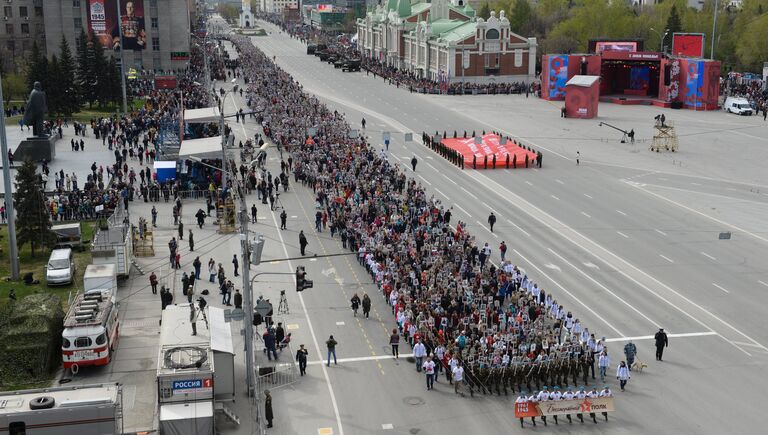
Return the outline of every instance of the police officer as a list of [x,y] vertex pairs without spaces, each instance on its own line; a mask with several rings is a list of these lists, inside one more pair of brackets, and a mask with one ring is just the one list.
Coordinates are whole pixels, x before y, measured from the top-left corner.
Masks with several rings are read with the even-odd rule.
[[417,160],[416,156],[413,156],[411,160],[412,169],[415,173],[415,171],[417,164],[418,160]]
[[282,230],[286,230],[287,218],[287,214],[285,210],[283,209],[280,215],[281,225],[280,229]]
[[624,347],[624,351],[626,358],[626,362],[629,369],[631,371],[637,351],[636,345],[630,340]]
[[497,218],[493,212],[492,211],[488,218],[488,222],[490,227],[490,230],[493,234],[493,228]]
[[656,361],[662,361],[663,352],[665,347],[668,347],[668,338],[666,333],[665,333],[663,328],[660,328],[658,332],[654,336],[655,340],[656,352]]

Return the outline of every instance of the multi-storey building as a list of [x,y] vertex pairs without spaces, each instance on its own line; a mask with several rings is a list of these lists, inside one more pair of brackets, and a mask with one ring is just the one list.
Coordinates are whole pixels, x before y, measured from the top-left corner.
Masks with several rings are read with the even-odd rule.
[[44,15],[43,0],[0,0],[2,7],[2,29],[0,29],[0,57],[3,71],[19,71],[25,65],[35,41],[40,49],[44,52],[46,44],[46,36],[44,26]]
[[[48,55],[58,54],[62,33],[74,49],[82,28],[103,45],[108,55],[120,56],[120,29],[123,35],[123,56],[127,68],[167,71],[186,68],[190,49],[190,22],[194,13],[194,3],[190,0],[42,0],[45,16],[46,49]],[[118,4],[120,8],[120,19],[118,19]]]

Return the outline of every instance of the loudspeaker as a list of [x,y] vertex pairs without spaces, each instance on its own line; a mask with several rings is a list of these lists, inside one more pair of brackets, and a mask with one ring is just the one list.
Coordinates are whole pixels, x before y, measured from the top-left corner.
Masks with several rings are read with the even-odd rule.
[[664,85],[668,87],[671,83],[671,68],[668,64],[664,66]]

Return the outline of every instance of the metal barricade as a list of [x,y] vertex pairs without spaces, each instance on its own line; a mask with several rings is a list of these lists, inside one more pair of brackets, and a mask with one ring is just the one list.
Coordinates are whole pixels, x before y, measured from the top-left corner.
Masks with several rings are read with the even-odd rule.
[[[299,377],[297,364],[293,359],[294,354],[290,344],[287,344],[279,354],[287,356],[283,361],[279,360],[267,361],[257,366],[256,381],[256,390],[257,394],[262,395],[264,391],[268,389],[271,391],[297,382]],[[257,340],[255,347],[258,352],[263,351],[263,342]]]

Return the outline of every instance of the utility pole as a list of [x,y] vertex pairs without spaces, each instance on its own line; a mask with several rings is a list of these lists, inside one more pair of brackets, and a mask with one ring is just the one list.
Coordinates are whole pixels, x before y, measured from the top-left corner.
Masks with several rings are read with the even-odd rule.
[[719,4],[718,0],[715,0],[714,6],[713,17],[713,28],[711,38],[711,50],[710,57],[713,61],[715,58],[714,56],[715,52],[715,38],[717,18],[718,12]]
[[127,107],[126,84],[126,75],[124,55],[124,43],[121,14],[121,0],[117,0],[116,4],[117,10],[117,24],[119,32],[120,44],[121,77],[122,95],[122,102],[123,114],[128,114]]
[[242,188],[242,184],[238,183],[238,191],[241,223],[240,228],[240,235],[241,249],[243,261],[242,276],[243,281],[244,323],[244,334],[246,358],[246,379],[247,393],[250,398],[254,392],[254,373],[253,325],[253,304],[252,289],[250,279],[250,251],[248,243],[248,221],[249,221],[245,199],[245,192]]
[[8,148],[6,130],[6,124],[4,108],[4,101],[2,93],[2,77],[0,76],[0,150],[2,153],[3,177],[6,208],[6,214],[8,223],[9,253],[11,265],[11,280],[19,280],[20,270],[17,241],[16,236],[14,206],[12,192],[10,163],[8,155]]

